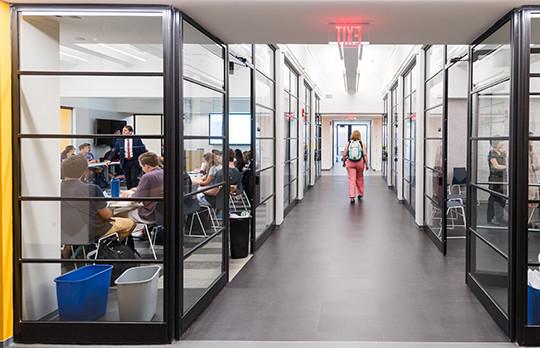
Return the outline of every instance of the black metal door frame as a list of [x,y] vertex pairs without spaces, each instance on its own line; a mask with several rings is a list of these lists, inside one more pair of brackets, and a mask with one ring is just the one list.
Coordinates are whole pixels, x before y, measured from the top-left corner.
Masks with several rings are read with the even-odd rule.
[[[263,72],[257,68],[256,59],[256,45],[252,45],[253,68],[251,70],[251,95],[252,129],[252,143],[251,148],[253,160],[251,170],[253,174],[253,181],[254,185],[253,189],[254,195],[251,205],[252,209],[251,212],[252,218],[250,243],[251,245],[251,252],[255,253],[269,237],[275,228],[276,204],[275,198],[276,196],[276,122],[276,70],[277,65],[276,52],[277,47],[273,45],[269,45],[273,53],[273,76],[268,76]],[[260,181],[260,175],[257,175],[256,166],[257,158],[256,143],[257,139],[256,134],[257,129],[256,120],[256,106],[265,107],[257,104],[256,99],[256,75],[257,71],[273,82],[273,100],[272,104],[273,122],[273,168],[273,184],[274,190],[272,194],[261,202],[256,196],[258,192],[256,188]],[[267,229],[257,239],[256,232],[256,208],[270,200],[274,200],[273,211],[273,221]],[[262,167],[261,170],[269,170]]]
[[[468,101],[468,135],[467,168],[471,169],[473,161],[472,154],[473,142],[483,138],[472,135],[473,98],[476,92],[473,88],[473,47],[479,44],[509,21],[511,25],[510,42],[511,54],[511,66],[509,79],[510,83],[510,108],[509,159],[508,163],[509,173],[509,195],[508,256],[507,260],[508,266],[508,275],[505,280],[508,288],[508,309],[506,314],[474,277],[470,271],[476,267],[475,259],[472,259],[474,245],[471,238],[480,238],[471,228],[471,221],[476,218],[472,207],[474,203],[472,193],[476,184],[471,181],[472,173],[467,176],[467,198],[466,259],[466,282],[494,320],[508,336],[513,341],[516,336],[516,303],[514,294],[516,289],[516,264],[514,260],[516,255],[516,240],[517,222],[515,189],[517,184],[517,177],[515,160],[518,155],[518,128],[519,130],[517,117],[518,113],[518,86],[517,81],[519,70],[519,61],[521,57],[517,44],[521,39],[520,26],[520,20],[521,14],[517,12],[510,12],[502,18],[487,31],[475,40],[469,48]],[[494,279],[494,281],[501,281],[501,279]],[[484,240],[487,245],[491,244]],[[501,79],[495,81],[500,83]]]
[[[183,207],[181,203],[183,190],[174,173],[184,172],[184,164],[179,159],[184,150],[183,122],[177,115],[183,114],[182,27],[183,19],[222,46],[224,54],[224,134],[228,134],[228,53],[226,45],[187,16],[174,8],[168,6],[84,5],[14,5],[11,11],[12,42],[13,146],[13,208],[14,292],[14,339],[18,343],[106,344],[159,344],[170,343],[174,338],[179,339],[184,331],[207,306],[228,281],[228,205],[225,205],[222,245],[222,273],[193,307],[183,316],[183,245],[182,237],[177,241],[178,226],[182,226]],[[22,320],[22,263],[60,263],[73,262],[66,259],[36,259],[24,258],[21,251],[21,201],[26,199],[53,200],[63,200],[56,197],[21,197],[21,164],[20,143],[22,138],[94,138],[97,134],[20,134],[20,77],[24,75],[47,76],[53,75],[66,76],[154,76],[163,78],[164,131],[162,135],[137,136],[144,139],[160,139],[164,140],[165,166],[165,191],[163,199],[167,213],[165,217],[165,244],[163,261],[139,259],[135,260],[87,260],[93,263],[108,263],[161,264],[165,267],[163,322],[70,322]],[[152,12],[161,13],[163,17],[163,72],[106,72],[24,71],[19,69],[19,13],[23,11],[50,13],[75,12],[85,13],[114,12],[123,15]],[[224,146],[228,148],[228,137],[223,136]],[[224,155],[224,162],[228,161],[227,151]],[[228,169],[224,169],[226,178]],[[119,138],[118,134],[110,137]],[[228,197],[228,187],[225,193]],[[121,200],[112,198],[106,200]]]

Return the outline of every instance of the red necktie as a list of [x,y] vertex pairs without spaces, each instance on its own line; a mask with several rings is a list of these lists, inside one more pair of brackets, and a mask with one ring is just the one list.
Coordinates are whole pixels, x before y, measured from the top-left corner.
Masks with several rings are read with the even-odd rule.
[[131,158],[131,146],[130,139],[127,139],[127,159],[130,160]]

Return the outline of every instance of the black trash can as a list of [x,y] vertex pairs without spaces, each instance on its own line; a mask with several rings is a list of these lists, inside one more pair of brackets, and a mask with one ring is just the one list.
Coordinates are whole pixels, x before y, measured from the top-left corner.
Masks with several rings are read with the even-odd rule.
[[250,233],[251,217],[250,215],[242,216],[235,215],[231,215],[229,220],[230,226],[230,248],[231,258],[235,259],[248,257],[249,252],[249,245]]

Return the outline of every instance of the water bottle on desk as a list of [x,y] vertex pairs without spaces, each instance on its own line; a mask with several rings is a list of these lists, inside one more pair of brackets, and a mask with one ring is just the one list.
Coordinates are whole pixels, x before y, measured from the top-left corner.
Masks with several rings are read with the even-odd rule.
[[115,178],[111,180],[111,197],[119,197],[120,195],[120,180],[116,178]]

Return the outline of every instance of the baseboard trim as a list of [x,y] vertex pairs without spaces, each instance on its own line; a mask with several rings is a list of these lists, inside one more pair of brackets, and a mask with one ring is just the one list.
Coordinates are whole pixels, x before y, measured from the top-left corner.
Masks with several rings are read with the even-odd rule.
[[6,348],[10,346],[12,343],[13,345],[13,338],[11,337],[7,339],[8,340],[2,341],[0,343],[0,347],[2,348]]

